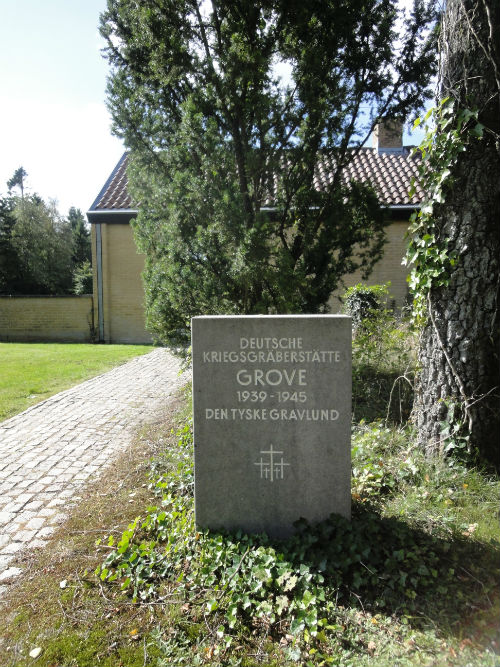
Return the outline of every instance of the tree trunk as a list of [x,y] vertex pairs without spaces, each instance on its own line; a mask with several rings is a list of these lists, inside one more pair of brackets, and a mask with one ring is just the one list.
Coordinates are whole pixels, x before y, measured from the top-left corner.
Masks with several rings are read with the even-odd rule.
[[422,334],[419,353],[421,369],[415,409],[420,444],[429,454],[442,453],[452,441],[443,431],[443,421],[457,425],[459,419],[464,420],[459,435],[468,437],[468,446],[500,469],[500,280],[500,94],[499,63],[500,10],[496,0],[448,0],[442,36],[441,97],[454,97],[459,108],[480,109],[479,119],[487,128],[482,140],[472,139],[453,170],[453,184],[444,204],[435,210],[439,239],[449,239],[449,251],[457,256],[448,287],[431,288],[428,300],[428,320]]

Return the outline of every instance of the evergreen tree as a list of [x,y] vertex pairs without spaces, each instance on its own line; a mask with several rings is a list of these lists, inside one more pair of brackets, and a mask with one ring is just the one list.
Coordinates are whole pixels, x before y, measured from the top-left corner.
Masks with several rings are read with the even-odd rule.
[[7,183],[7,186],[10,194],[14,187],[19,187],[21,195],[21,198],[24,198],[24,181],[28,174],[27,173],[22,166],[16,170],[11,178]]
[[[401,33],[396,32],[398,13],[395,0],[211,0],[161,0],[139,3],[128,0],[108,0],[108,8],[101,18],[101,32],[107,42],[106,53],[111,65],[108,99],[116,133],[131,150],[130,187],[141,208],[135,223],[137,244],[146,255],[145,285],[149,327],[166,342],[186,341],[188,317],[202,313],[312,313],[325,311],[330,294],[340,284],[342,276],[360,268],[366,277],[383,250],[385,220],[373,191],[362,183],[346,183],[342,173],[381,118],[405,118],[424,102],[435,59],[430,39],[424,37],[433,19],[433,10],[418,0]],[[290,81],[279,81],[276,64],[289,68]]]
[[85,261],[90,262],[91,258],[91,246],[90,233],[87,227],[84,216],[81,210],[71,206],[68,215],[68,221],[71,227],[72,233],[72,238],[73,252],[72,256],[75,267],[80,267]]
[[12,244],[12,232],[15,222],[13,211],[15,203],[12,197],[0,198],[0,294],[16,293],[18,291],[19,275],[18,267],[19,263],[16,251]]

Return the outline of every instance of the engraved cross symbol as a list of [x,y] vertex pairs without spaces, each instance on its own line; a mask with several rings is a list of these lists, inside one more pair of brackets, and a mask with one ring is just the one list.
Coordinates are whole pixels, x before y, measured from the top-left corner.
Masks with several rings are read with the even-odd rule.
[[[272,443],[268,450],[260,450],[261,457],[259,462],[253,463],[260,468],[260,477],[261,479],[265,478],[272,482],[276,480],[284,478],[284,467],[290,465],[289,463],[285,463],[283,457],[279,457],[283,454],[283,451],[274,450]],[[268,459],[264,460],[262,455],[269,455]]]

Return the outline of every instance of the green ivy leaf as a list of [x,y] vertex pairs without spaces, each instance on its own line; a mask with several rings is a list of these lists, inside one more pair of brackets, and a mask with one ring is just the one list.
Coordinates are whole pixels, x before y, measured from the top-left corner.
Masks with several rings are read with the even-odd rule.
[[276,597],[276,610],[277,614],[281,616],[283,612],[289,605],[289,601],[287,597],[283,595]]
[[303,631],[305,626],[305,622],[303,618],[298,617],[294,619],[293,619],[290,625],[290,630],[291,634],[295,635],[298,634]]

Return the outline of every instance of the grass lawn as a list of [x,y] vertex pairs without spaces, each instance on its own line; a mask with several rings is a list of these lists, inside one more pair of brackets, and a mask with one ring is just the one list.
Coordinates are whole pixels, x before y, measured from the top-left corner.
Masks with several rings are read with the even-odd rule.
[[52,344],[8,343],[0,343],[0,422],[53,395],[76,384],[106,371],[137,356],[144,354],[152,350],[152,346],[134,345]]

